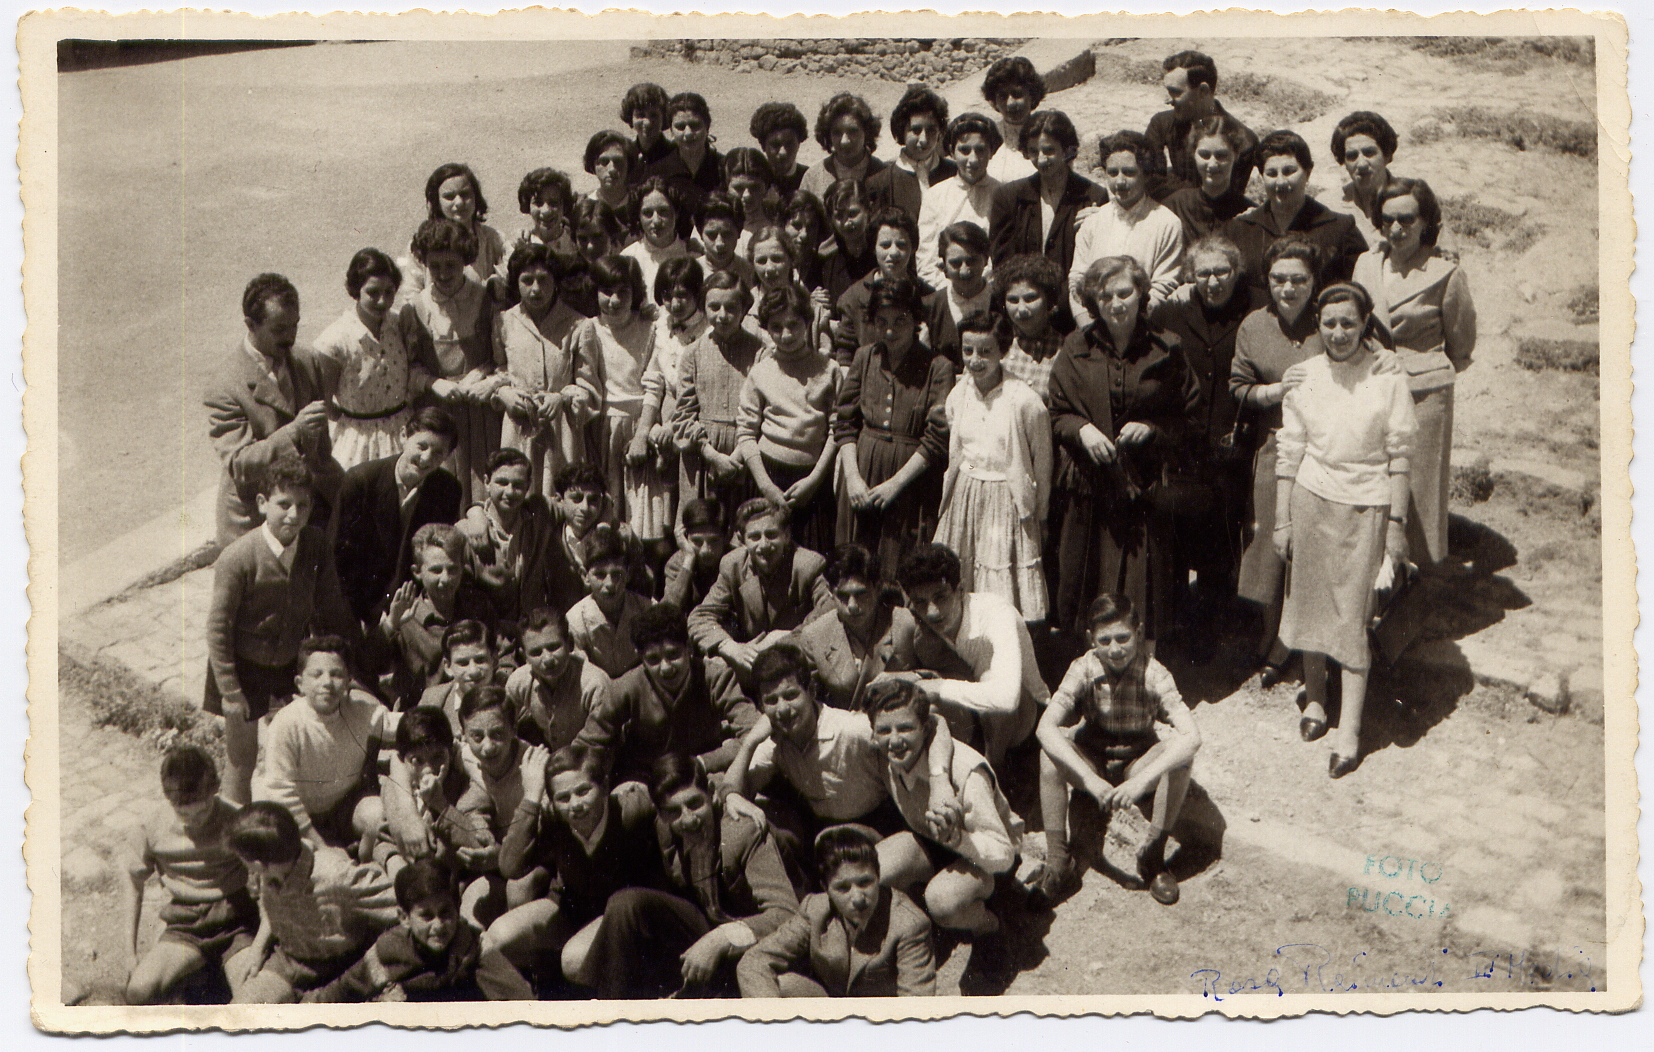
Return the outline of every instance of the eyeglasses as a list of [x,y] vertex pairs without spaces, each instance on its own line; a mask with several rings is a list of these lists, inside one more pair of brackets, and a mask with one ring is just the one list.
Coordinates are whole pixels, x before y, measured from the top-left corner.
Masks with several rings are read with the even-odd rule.
[[1398,223],[1405,228],[1410,228],[1418,223],[1420,219],[1419,214],[1401,215],[1382,214],[1380,218],[1380,227],[1387,228]]
[[1301,287],[1309,284],[1311,280],[1308,275],[1284,275],[1270,274],[1269,279],[1271,285],[1283,287]]
[[1195,270],[1194,275],[1197,279],[1223,279],[1231,276],[1234,272],[1233,268],[1228,266],[1220,268],[1201,268]]

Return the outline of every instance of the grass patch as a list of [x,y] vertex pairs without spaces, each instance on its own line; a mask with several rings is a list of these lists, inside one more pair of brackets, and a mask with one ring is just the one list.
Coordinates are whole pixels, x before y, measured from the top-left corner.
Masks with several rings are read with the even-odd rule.
[[1093,80],[1106,80],[1110,82],[1160,87],[1164,74],[1161,62],[1155,60],[1135,59],[1107,50],[1106,42],[1103,47],[1094,49],[1097,65]]
[[1474,243],[1483,248],[1495,247],[1518,254],[1530,247],[1543,232],[1537,225],[1525,222],[1521,216],[1498,208],[1480,203],[1473,195],[1461,195],[1440,200],[1444,223],[1449,231],[1463,242]]
[[1554,371],[1584,373],[1595,376],[1599,374],[1600,349],[1597,341],[1565,340],[1540,337],[1524,337],[1518,343],[1515,359],[1517,365],[1531,371]]
[[1538,149],[1594,160],[1597,156],[1597,130],[1595,123],[1559,118],[1552,115],[1493,110],[1476,105],[1434,109],[1428,117],[1413,126],[1410,137],[1415,144],[1427,144],[1451,137],[1478,139],[1504,143],[1522,151]]
[[1432,56],[1452,59],[1471,66],[1493,69],[1512,74],[1520,73],[1539,65],[1556,62],[1578,65],[1595,65],[1594,42],[1590,37],[1424,37],[1409,42],[1412,49]]
[[122,731],[163,750],[175,744],[193,744],[209,750],[222,767],[223,759],[222,731],[216,719],[172,694],[142,680],[125,668],[98,661],[83,663],[59,649],[59,690],[80,694],[87,699],[94,723]]
[[1565,304],[1565,308],[1575,324],[1586,324],[1598,322],[1600,314],[1600,301],[1599,286],[1594,283],[1577,286]]
[[1451,472],[1449,501],[1462,506],[1483,503],[1490,499],[1496,489],[1496,482],[1487,460],[1483,458],[1467,466],[1454,466]]
[[1261,121],[1253,125],[1261,136],[1270,130],[1313,120],[1327,113],[1339,100],[1333,96],[1284,78],[1245,72],[1225,75],[1220,83],[1222,97],[1231,110],[1244,109],[1263,114]]

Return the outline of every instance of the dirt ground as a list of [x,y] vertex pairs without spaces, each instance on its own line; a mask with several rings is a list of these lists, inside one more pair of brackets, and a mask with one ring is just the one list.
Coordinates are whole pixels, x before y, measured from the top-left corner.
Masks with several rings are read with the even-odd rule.
[[[65,561],[211,484],[218,466],[205,438],[199,391],[239,331],[236,303],[246,277],[263,268],[284,270],[306,297],[301,338],[315,334],[348,305],[341,286],[343,264],[363,244],[399,252],[422,213],[422,180],[437,163],[462,158],[476,166],[500,229],[517,228],[513,189],[524,170],[547,162],[578,174],[577,153],[595,127],[618,124],[617,98],[635,80],[697,89],[710,100],[720,147],[746,143],[745,114],[776,91],[772,79],[661,61],[628,61],[623,44],[519,44],[456,50],[425,44],[329,45],[62,76],[61,469]],[[1191,993],[1221,997],[1391,986],[1428,990],[1600,989],[1605,916],[1601,680],[1576,675],[1573,712],[1557,717],[1529,706],[1519,687],[1478,682],[1467,662],[1407,663],[1374,681],[1366,760],[1353,778],[1328,782],[1325,746],[1298,742],[1292,685],[1265,692],[1223,660],[1198,668],[1175,666],[1207,738],[1174,867],[1183,881],[1183,900],[1169,909],[1095,871],[1054,916],[1011,913],[1010,967],[967,967],[968,946],[951,952],[943,986],[978,993]],[[1602,645],[1596,374],[1526,371],[1514,363],[1524,337],[1596,340],[1595,322],[1576,323],[1568,303],[1596,280],[1596,167],[1581,157],[1451,136],[1420,145],[1409,130],[1452,99],[1588,122],[1594,90],[1589,68],[1557,60],[1491,69],[1414,51],[1395,41],[1274,42],[1189,39],[1099,44],[1099,77],[1048,99],[1088,133],[1142,127],[1164,94],[1132,70],[1184,46],[1209,51],[1224,71],[1280,69],[1274,93],[1230,108],[1256,129],[1281,106],[1307,99],[1301,130],[1316,152],[1315,187],[1331,195],[1343,175],[1325,156],[1331,125],[1349,109],[1378,108],[1403,134],[1393,171],[1426,176],[1444,199],[1462,195],[1510,214],[1489,242],[1457,238],[1481,317],[1476,363],[1458,382],[1454,463],[1485,468],[1485,478],[1456,492],[1453,542],[1467,569],[1443,599],[1423,643],[1452,655],[1496,637],[1513,662],[1566,652],[1573,668],[1599,665]],[[66,974],[94,1000],[114,990],[113,966],[93,951],[111,944],[113,885],[76,891],[66,909]],[[789,77],[786,95],[809,114],[835,90],[857,90],[885,114],[902,88],[883,80]]]

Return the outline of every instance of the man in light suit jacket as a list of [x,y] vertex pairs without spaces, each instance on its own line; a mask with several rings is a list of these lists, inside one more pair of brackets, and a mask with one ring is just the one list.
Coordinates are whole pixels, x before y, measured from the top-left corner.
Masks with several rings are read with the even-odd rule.
[[280,454],[296,455],[315,477],[316,523],[325,525],[343,472],[332,456],[326,411],[327,400],[336,389],[340,366],[322,354],[294,347],[300,315],[298,292],[284,276],[266,273],[253,278],[243,293],[245,336],[230,353],[219,378],[208,388],[203,401],[209,412],[209,433],[224,466],[216,515],[218,544],[222,547],[260,524],[255,497],[265,469]]

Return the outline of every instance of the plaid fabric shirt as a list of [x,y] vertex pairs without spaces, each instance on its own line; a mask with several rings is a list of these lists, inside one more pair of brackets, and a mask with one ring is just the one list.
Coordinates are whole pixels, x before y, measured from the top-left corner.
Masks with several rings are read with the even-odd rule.
[[1027,343],[1021,336],[1014,339],[1012,346],[1002,359],[1002,367],[1005,373],[1022,381],[1034,390],[1049,407],[1050,399],[1050,377],[1055,358],[1061,346],[1061,338],[1052,333],[1047,339],[1040,341],[1036,350],[1042,352],[1042,357],[1036,358],[1026,349]]
[[1158,662],[1148,658],[1141,652],[1125,671],[1117,675],[1110,672],[1094,651],[1088,651],[1072,663],[1053,698],[1053,705],[1067,705],[1085,718],[1088,731],[1118,735],[1138,735],[1151,731],[1156,721],[1169,723],[1174,712],[1188,710],[1169,671]]

